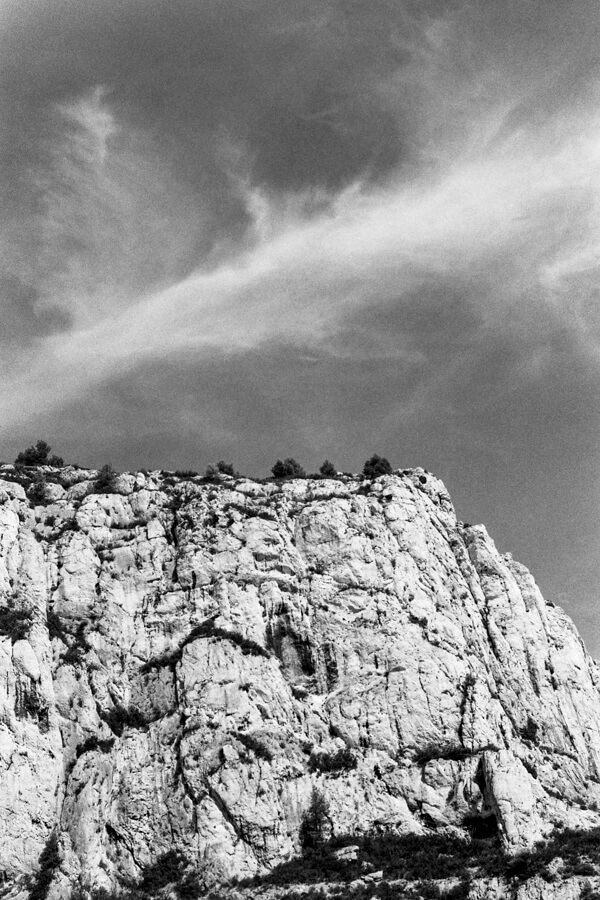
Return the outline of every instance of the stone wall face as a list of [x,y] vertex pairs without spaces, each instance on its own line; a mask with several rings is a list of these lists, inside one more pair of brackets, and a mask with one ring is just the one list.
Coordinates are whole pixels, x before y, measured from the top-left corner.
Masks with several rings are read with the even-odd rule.
[[159,473],[120,477],[119,494],[96,494],[89,479],[65,489],[54,485],[47,505],[33,507],[19,484],[0,479],[0,842],[7,880],[35,873],[49,840],[57,842],[60,859],[48,897],[67,897],[70,882],[106,887],[135,876],[173,847],[203,872],[207,882],[262,872],[299,851],[300,826],[316,786],[329,802],[333,835],[388,831],[425,833],[434,829],[497,828],[507,851],[527,848],[561,825],[588,829],[600,824],[600,675],[567,616],[543,600],[528,570],[499,552],[483,527],[459,524],[442,482],[419,469],[367,482],[350,479],[261,484],[241,479],[212,484],[163,478]]

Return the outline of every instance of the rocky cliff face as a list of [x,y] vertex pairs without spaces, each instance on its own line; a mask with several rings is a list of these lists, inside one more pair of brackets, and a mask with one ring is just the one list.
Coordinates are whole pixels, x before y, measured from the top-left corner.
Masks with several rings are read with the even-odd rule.
[[120,476],[117,494],[97,494],[86,471],[61,469],[42,506],[30,501],[9,467],[0,479],[0,883],[11,897],[26,883],[46,898],[70,897],[71,886],[111,889],[142,874],[168,851],[176,850],[195,869],[204,885],[264,872],[297,853],[315,795],[328,802],[327,834],[497,835],[509,854],[531,846],[562,826],[587,830],[600,825],[600,673],[564,612],[543,600],[528,570],[499,552],[483,527],[460,524],[442,482],[419,468],[369,482],[352,479],[261,484],[241,479],[211,484],[154,473]]

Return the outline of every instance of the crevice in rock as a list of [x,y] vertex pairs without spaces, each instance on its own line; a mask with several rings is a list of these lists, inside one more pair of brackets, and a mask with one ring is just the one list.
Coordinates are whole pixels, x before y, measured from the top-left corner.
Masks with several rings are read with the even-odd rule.
[[[186,775],[181,753],[181,744],[183,737],[182,732],[177,738],[174,746],[176,765],[175,763],[174,782],[180,784],[185,794],[192,803],[192,826],[196,834],[198,829],[197,812],[197,807],[198,799],[195,792],[189,782]],[[181,729],[183,730],[186,718],[182,716]]]
[[233,830],[237,838],[245,844],[254,852],[254,848],[245,835],[241,827],[229,810],[227,806],[214,788],[210,784],[206,779],[205,784],[208,795],[223,817]]
[[110,822],[106,822],[104,826],[107,835],[110,841],[114,844],[119,844],[131,858],[134,864],[138,870],[142,871],[144,867],[142,863],[137,859],[133,848],[126,839]]
[[460,719],[457,732],[459,741],[461,745],[464,744],[464,722],[471,691],[475,683],[475,677],[473,673],[469,672],[466,677],[462,689],[460,709]]
[[288,614],[284,613],[273,622],[268,622],[266,630],[266,643],[268,648],[272,650],[287,670],[290,668],[290,661],[285,656],[291,652],[295,654],[302,674],[309,677],[314,677],[316,670],[316,662],[312,644],[308,636],[302,636]]

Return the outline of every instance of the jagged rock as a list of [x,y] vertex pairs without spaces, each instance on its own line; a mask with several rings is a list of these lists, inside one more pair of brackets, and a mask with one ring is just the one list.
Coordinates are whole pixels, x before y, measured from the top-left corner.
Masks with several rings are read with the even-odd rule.
[[[543,600],[528,570],[499,552],[483,527],[458,523],[448,493],[439,479],[420,469],[373,480],[300,480],[277,484],[228,479],[209,484],[152,473],[120,476],[117,494],[96,494],[90,472],[71,470],[48,506],[32,509],[20,484],[0,480],[0,818],[6,879],[35,875],[49,840],[56,835],[58,859],[49,896],[67,896],[72,882],[105,888],[136,877],[173,848],[210,883],[267,871],[300,850],[302,825],[317,788],[328,803],[328,832],[335,836],[382,832],[409,833],[496,831],[508,854],[530,847],[560,826],[585,829],[600,825],[600,673],[564,612]],[[531,882],[521,899],[538,897]]]

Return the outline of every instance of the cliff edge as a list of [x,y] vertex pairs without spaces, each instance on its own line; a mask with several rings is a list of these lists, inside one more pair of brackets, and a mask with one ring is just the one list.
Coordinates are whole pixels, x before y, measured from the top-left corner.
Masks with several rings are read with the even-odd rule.
[[70,468],[50,471],[44,504],[28,499],[25,481],[12,466],[0,469],[0,895],[51,899],[107,893],[135,883],[171,853],[196,875],[200,891],[236,879],[260,878],[321,841],[356,841],[372,835],[493,841],[509,859],[566,829],[588,832],[600,825],[600,673],[566,614],[543,599],[529,571],[496,548],[484,527],[459,523],[444,484],[420,468],[368,481],[356,478],[260,483],[245,479],[185,479],[156,472],[120,476],[115,494],[94,493],[94,473]]

